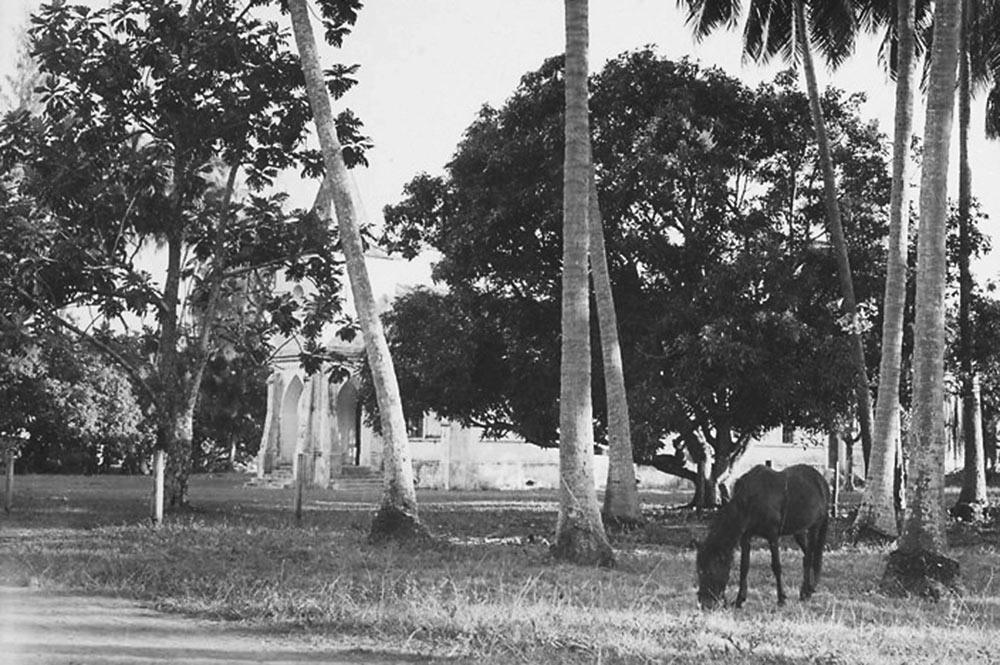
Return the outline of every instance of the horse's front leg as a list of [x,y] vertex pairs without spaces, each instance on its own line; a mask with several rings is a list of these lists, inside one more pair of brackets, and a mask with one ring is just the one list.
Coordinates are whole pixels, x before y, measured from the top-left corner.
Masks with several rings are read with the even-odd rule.
[[738,594],[735,601],[735,607],[740,608],[746,600],[748,591],[748,585],[747,581],[750,561],[750,541],[751,539],[749,535],[745,535],[741,538],[740,545],[741,549],[740,568],[740,578]]
[[778,536],[773,536],[768,538],[771,554],[771,565],[775,578],[777,587],[778,605],[781,606],[785,604],[786,600],[786,596],[783,587],[781,576],[781,567],[779,553],[779,540]]

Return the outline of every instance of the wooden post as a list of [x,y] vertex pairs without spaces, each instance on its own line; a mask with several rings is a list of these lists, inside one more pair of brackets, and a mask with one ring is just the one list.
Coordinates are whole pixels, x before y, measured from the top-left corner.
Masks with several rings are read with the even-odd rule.
[[305,483],[305,465],[306,455],[299,452],[296,473],[295,506],[295,518],[298,523],[302,520],[303,501],[303,490]]
[[165,495],[164,486],[165,462],[165,451],[161,449],[157,449],[154,454],[154,494],[152,516],[151,515],[154,526],[159,526],[163,523],[164,509],[164,499]]
[[840,438],[836,432],[830,432],[828,436],[828,443],[829,449],[828,453],[830,463],[833,468],[833,489],[831,511],[831,516],[836,517],[839,511],[839,504],[841,481],[840,444]]
[[7,448],[4,452],[4,459],[6,467],[6,477],[4,507],[5,513],[9,513],[12,509],[13,503],[14,464],[14,452],[13,448]]

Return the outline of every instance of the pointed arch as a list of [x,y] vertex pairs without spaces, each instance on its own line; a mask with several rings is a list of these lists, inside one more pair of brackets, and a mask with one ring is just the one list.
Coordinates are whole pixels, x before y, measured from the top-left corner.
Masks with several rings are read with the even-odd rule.
[[337,436],[343,456],[343,465],[348,466],[360,466],[362,456],[361,443],[361,412],[357,386],[352,378],[343,384],[337,394],[335,402],[335,409],[337,428]]
[[280,423],[277,444],[277,464],[293,463],[298,444],[300,424],[299,407],[300,399],[304,389],[304,385],[300,377],[296,375],[288,383],[281,401]]

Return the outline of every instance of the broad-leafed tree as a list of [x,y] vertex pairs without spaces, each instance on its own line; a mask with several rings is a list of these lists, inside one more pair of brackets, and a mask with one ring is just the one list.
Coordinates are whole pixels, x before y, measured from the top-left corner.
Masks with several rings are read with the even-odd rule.
[[[788,73],[754,91],[716,70],[661,59],[648,49],[620,55],[592,78],[591,113],[594,157],[612,286],[620,320],[635,460],[695,479],[684,463],[711,447],[718,461],[709,481],[718,482],[755,436],[782,423],[814,430],[845,413],[851,382],[830,248],[823,240],[822,187],[818,174],[807,100]],[[408,404],[487,429],[487,436],[513,432],[544,447],[558,443],[558,292],[562,165],[550,146],[562,146],[563,78],[558,58],[529,73],[501,109],[485,108],[468,130],[443,176],[418,175],[405,187],[404,200],[386,210],[389,247],[410,256],[428,244],[442,253],[433,273],[448,293],[422,291],[399,298],[388,318],[391,345],[400,358],[401,383]],[[849,243],[860,260],[857,278],[862,300],[873,313],[882,284],[883,241],[889,186],[883,135],[857,115],[860,100],[829,89],[823,98],[836,139],[834,160],[842,181]],[[593,381],[598,439],[606,442],[601,381]],[[445,348],[434,339],[463,340]],[[445,314],[430,321],[435,308]],[[594,367],[602,367],[595,347]]]
[[[848,336],[851,341],[850,354],[855,373],[854,390],[863,451],[867,463],[872,439],[872,410],[868,375],[851,263],[844,231],[835,170],[831,154],[832,149],[815,73],[813,47],[817,48],[831,67],[836,67],[852,53],[860,19],[856,5],[845,1],[813,2],[805,0],[750,0],[743,35],[743,54],[748,59],[763,63],[778,55],[794,65],[801,64],[809,101],[824,186],[824,203],[828,232],[835,254]],[[689,12],[689,21],[697,38],[705,37],[721,27],[733,28],[742,20],[743,3],[724,0],[684,0]]]
[[[308,353],[318,353],[317,337],[323,323],[339,316],[338,272],[334,240],[313,214],[286,211],[285,196],[266,192],[279,170],[297,168],[314,175],[322,172],[318,155],[303,146],[310,113],[298,60],[278,26],[254,15],[255,3],[116,0],[100,10],[59,2],[43,5],[32,21],[30,38],[40,77],[38,114],[28,109],[7,115],[0,127],[0,169],[8,194],[3,203],[20,211],[4,222],[33,229],[31,246],[24,244],[0,280],[4,301],[32,316],[45,317],[85,337],[125,368],[154,408],[158,446],[168,451],[168,502],[174,506],[187,503],[193,419],[205,364],[218,353],[226,332],[252,310],[267,312],[264,334],[304,332]],[[147,372],[110,345],[87,335],[87,324],[76,324],[65,308],[87,306],[105,320],[144,316],[152,330],[153,370]],[[310,279],[317,285],[316,294],[303,308],[289,295],[273,295],[271,276],[282,269],[293,279]],[[357,161],[365,144],[356,118],[345,114],[340,125]],[[353,68],[333,69],[328,83],[339,92],[351,87]],[[162,270],[147,267],[154,252],[164,259]]]

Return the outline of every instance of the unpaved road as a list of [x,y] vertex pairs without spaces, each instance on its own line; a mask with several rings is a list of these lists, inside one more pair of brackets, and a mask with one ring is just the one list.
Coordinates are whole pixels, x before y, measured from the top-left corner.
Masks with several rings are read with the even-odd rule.
[[0,587],[0,662],[4,665],[86,665],[183,663],[193,665],[217,665],[253,663],[282,664],[325,663],[332,665],[397,665],[436,662],[425,658],[400,656],[333,647],[302,637],[286,637],[255,633],[230,624],[158,612],[131,601],[112,598],[63,594],[26,588]]

